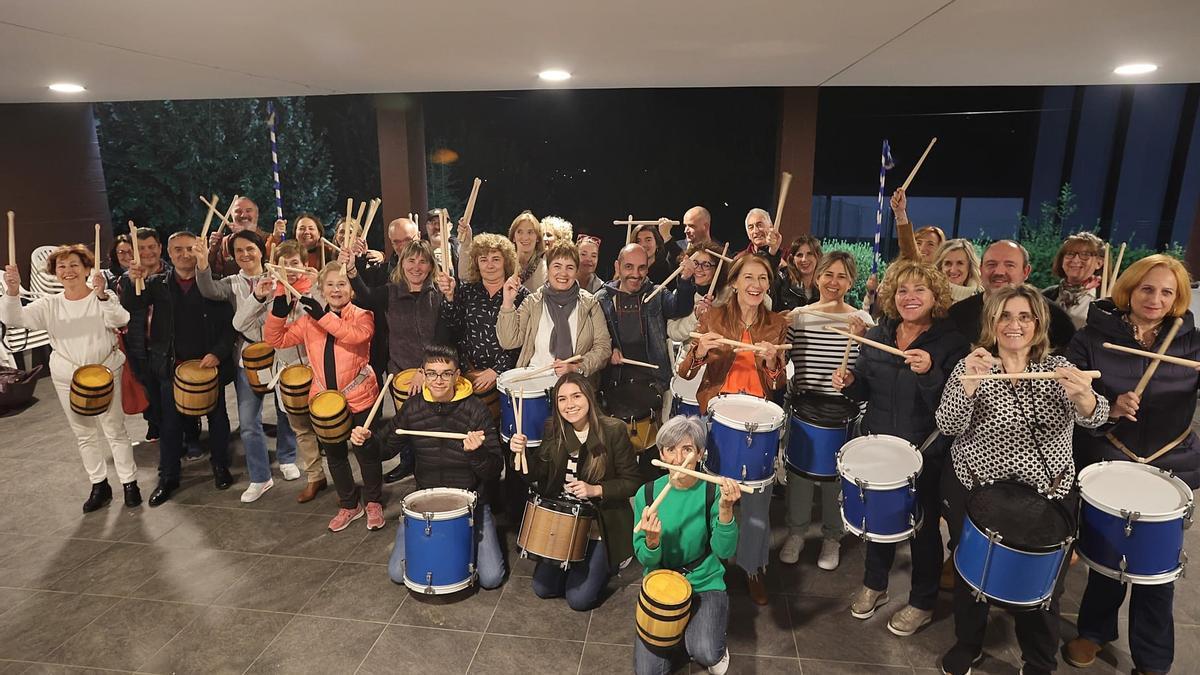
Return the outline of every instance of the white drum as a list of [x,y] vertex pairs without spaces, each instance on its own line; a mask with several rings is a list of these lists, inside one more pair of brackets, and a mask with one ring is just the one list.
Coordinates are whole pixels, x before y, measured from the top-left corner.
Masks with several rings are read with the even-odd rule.
[[848,530],[866,540],[882,543],[895,543],[915,535],[922,518],[916,494],[916,481],[923,467],[923,456],[912,444],[901,438],[888,435],[871,435],[853,439],[846,443],[838,454],[837,469],[843,487],[839,498],[844,523]]
[[540,445],[545,422],[553,411],[551,393],[559,377],[552,371],[523,380],[536,368],[526,367],[509,370],[499,375],[496,384],[496,388],[500,394],[501,417],[500,432],[501,439],[508,442],[517,430],[513,401],[518,398],[522,399],[522,431],[527,437],[527,446],[532,447]]

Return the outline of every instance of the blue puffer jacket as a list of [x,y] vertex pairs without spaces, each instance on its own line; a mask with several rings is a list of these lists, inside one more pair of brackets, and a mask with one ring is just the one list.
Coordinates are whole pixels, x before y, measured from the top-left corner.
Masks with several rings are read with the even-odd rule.
[[[1104,436],[1109,432],[1136,454],[1143,457],[1152,455],[1190,427],[1196,407],[1200,375],[1193,368],[1162,362],[1142,394],[1136,422],[1123,418],[1093,430],[1078,430],[1075,437],[1076,458],[1080,467],[1103,460],[1129,460],[1127,456]],[[1106,342],[1138,349],[1143,349],[1133,338],[1131,329],[1122,319],[1122,314],[1109,299],[1093,302],[1089,309],[1087,325],[1074,336],[1065,356],[1081,369],[1100,370],[1104,376],[1093,384],[1095,391],[1113,403],[1120,394],[1133,390],[1150,363],[1150,359],[1106,349],[1102,345]],[[1200,443],[1193,431],[1177,446],[1151,464],[1172,471],[1193,489],[1200,487]],[[1184,321],[1166,354],[1200,361],[1200,335],[1195,328],[1190,310],[1183,317]],[[1158,351],[1173,319],[1167,319],[1151,351]]]

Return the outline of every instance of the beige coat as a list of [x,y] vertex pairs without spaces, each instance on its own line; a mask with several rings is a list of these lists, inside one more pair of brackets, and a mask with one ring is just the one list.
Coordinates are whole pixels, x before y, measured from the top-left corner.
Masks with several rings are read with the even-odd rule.
[[[595,380],[595,374],[607,366],[612,352],[611,340],[603,312],[597,300],[591,293],[581,290],[578,305],[579,318],[575,343],[575,354],[584,356],[580,363],[583,373]],[[539,325],[543,314],[543,291],[539,289],[526,298],[517,309],[500,309],[496,328],[499,345],[505,349],[521,348],[516,367],[526,367],[533,357]]]

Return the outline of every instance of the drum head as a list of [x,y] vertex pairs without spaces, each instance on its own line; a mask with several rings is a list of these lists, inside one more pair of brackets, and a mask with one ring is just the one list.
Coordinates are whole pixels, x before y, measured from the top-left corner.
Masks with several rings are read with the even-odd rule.
[[244,359],[253,359],[262,357],[273,353],[274,349],[269,343],[263,342],[258,342],[247,345],[242,351],[242,355]]
[[414,492],[405,497],[402,503],[402,508],[407,516],[415,518],[424,518],[425,512],[434,514],[432,520],[446,520],[460,517],[470,512],[473,508],[475,501],[475,494],[465,490],[449,488],[433,488]]
[[728,427],[736,429],[744,429],[748,423],[758,426],[754,431],[770,431],[783,425],[784,415],[782,408],[775,403],[744,394],[728,394],[715,397],[709,401],[709,410],[714,420]]
[[510,369],[498,376],[496,387],[503,393],[512,396],[518,391],[523,391],[526,398],[535,398],[543,395],[552,389],[557,382],[558,378],[553,371],[527,379],[516,382],[514,380],[525,376],[537,368],[531,367]]
[[103,387],[113,383],[113,376],[110,370],[106,366],[93,364],[80,367],[75,372],[73,378],[80,386],[92,389]]
[[811,393],[801,393],[792,401],[792,414],[796,417],[815,426],[830,428],[843,427],[859,416],[859,408],[857,404],[844,396],[834,396]]
[[872,435],[854,439],[845,444],[839,453],[838,473],[851,482],[861,481],[871,488],[889,488],[907,484],[910,476],[919,474],[923,465],[922,455],[913,445],[898,437],[883,435]]
[[643,581],[643,587],[647,595],[658,603],[666,605],[678,605],[685,602],[691,596],[692,590],[690,584],[684,576],[672,570],[657,570],[647,575]]
[[1156,467],[1125,461],[1107,461],[1085,467],[1079,474],[1078,480],[1082,497],[1089,503],[1110,514],[1121,517],[1121,510],[1140,513],[1139,521],[1162,521],[1175,519],[1183,515],[1192,500],[1191,490],[1183,481]]
[[210,380],[216,376],[218,370],[214,367],[207,367],[200,365],[200,360],[191,360],[180,363],[177,367],[175,372],[177,377],[186,382],[193,383],[201,383]]
[[535,505],[545,509],[564,514],[573,514],[578,510],[578,515],[588,517],[596,517],[597,512],[594,506],[587,502],[569,499],[565,497],[557,498],[544,497],[531,492],[528,500]]
[[310,410],[311,414],[319,418],[329,418],[337,415],[347,407],[347,402],[344,396],[340,391],[332,390],[325,390],[314,396],[310,402]]
[[678,375],[674,376],[671,382],[670,389],[673,395],[679,398],[684,402],[694,405],[698,404],[697,396],[699,387],[703,377],[703,373],[706,366],[702,366],[694,378],[690,380],[685,379]]
[[296,386],[312,382],[312,371],[309,366],[301,364],[293,364],[283,369],[280,374],[279,378],[279,382],[284,385]]
[[1033,553],[1056,551],[1075,531],[1074,521],[1060,500],[1050,500],[1031,487],[1012,481],[1000,481],[978,487],[968,496],[967,515],[980,531],[992,530],[998,532],[1003,538],[1001,543],[1011,548]]

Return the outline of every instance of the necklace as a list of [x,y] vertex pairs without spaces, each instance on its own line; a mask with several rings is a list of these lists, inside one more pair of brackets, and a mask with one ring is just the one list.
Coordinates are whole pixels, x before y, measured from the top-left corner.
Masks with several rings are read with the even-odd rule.
[[1122,316],[1124,322],[1131,327],[1134,339],[1140,344],[1147,348],[1153,345],[1156,341],[1163,322],[1161,321],[1157,323],[1152,327],[1144,329],[1140,326],[1129,319],[1129,313]]

